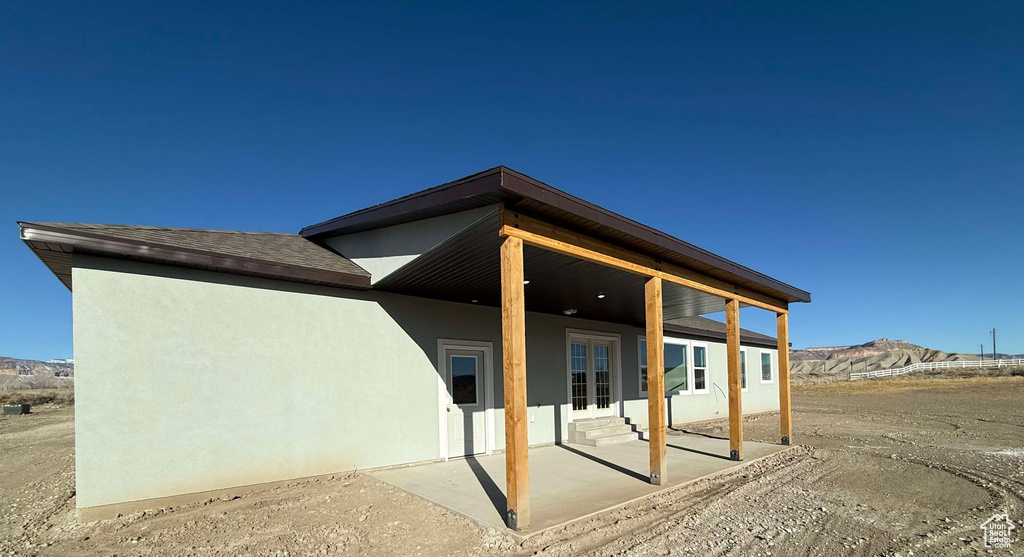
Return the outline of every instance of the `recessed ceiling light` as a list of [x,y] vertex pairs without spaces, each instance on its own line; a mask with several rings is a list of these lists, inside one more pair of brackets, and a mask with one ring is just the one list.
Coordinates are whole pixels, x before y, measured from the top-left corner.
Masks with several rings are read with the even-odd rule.
[[569,308],[571,309],[562,310],[565,315],[572,315],[576,313],[577,313],[577,309],[573,308]]
[[530,284],[531,281],[527,279],[523,281],[523,284],[526,285]]
[[477,299],[472,299],[471,302],[473,303],[477,303],[480,301]]
[[599,299],[603,299],[605,298],[605,294],[602,292],[597,295],[598,300]]

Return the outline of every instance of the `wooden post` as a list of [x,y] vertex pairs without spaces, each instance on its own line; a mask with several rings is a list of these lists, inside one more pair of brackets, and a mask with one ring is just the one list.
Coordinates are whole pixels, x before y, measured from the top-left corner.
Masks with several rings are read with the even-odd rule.
[[646,280],[645,287],[647,364],[648,373],[647,378],[649,421],[650,481],[654,485],[663,485],[667,483],[666,444],[666,425],[664,376],[663,313],[662,279],[658,277],[651,277]]
[[506,445],[506,491],[507,505],[506,524],[510,529],[520,530],[529,526],[531,516],[529,486],[526,386],[526,358],[523,253],[522,239],[506,237],[501,244],[500,253],[502,308],[503,373]]
[[781,441],[782,445],[790,445],[792,438],[791,409],[790,376],[788,329],[788,313],[780,311],[777,315],[777,334],[778,350],[779,380],[780,413]]
[[727,380],[728,388],[729,416],[730,458],[736,461],[741,461],[743,457],[743,438],[742,425],[743,421],[741,393],[741,357],[739,315],[739,299],[726,299],[727,360],[728,374]]

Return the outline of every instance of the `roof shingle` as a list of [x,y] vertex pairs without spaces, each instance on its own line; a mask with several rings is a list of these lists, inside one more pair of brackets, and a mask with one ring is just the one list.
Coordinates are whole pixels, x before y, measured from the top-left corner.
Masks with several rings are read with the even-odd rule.
[[[264,275],[259,268],[285,268],[294,270],[293,276],[274,277],[289,279],[301,278],[303,271],[316,274],[308,282],[333,282],[328,278],[333,276],[350,286],[369,286],[369,273],[357,264],[336,253],[297,234],[262,232],[247,232],[147,226],[38,222],[21,222],[23,237],[38,254],[41,242],[26,237],[25,230],[69,236],[66,240],[75,252],[97,252],[103,255],[128,256],[144,259],[147,251],[164,253],[164,256],[155,255],[152,259],[171,264],[189,262],[190,256],[198,259],[197,263],[228,272],[244,271],[243,274]],[[62,245],[61,235],[44,241],[49,245]],[[168,253],[182,255],[165,260]],[[83,239],[77,247],[74,238]]]

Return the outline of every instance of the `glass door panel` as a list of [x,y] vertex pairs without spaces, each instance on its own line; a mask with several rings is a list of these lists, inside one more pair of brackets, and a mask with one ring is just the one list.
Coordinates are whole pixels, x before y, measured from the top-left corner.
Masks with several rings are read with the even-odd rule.
[[571,387],[571,396],[572,408],[574,412],[587,412],[589,408],[588,393],[589,395],[588,382],[588,370],[587,343],[572,342],[570,346],[570,365]]
[[595,395],[595,404],[598,411],[611,409],[611,390],[610,345],[595,343],[593,347],[594,351],[594,373]]

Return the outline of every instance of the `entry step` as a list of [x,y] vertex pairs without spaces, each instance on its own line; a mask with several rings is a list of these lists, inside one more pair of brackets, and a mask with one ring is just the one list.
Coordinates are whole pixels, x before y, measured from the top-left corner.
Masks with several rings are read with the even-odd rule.
[[602,446],[627,442],[639,439],[639,434],[626,422],[625,418],[617,417],[604,417],[570,422],[568,426],[569,430],[568,443],[596,446]]

